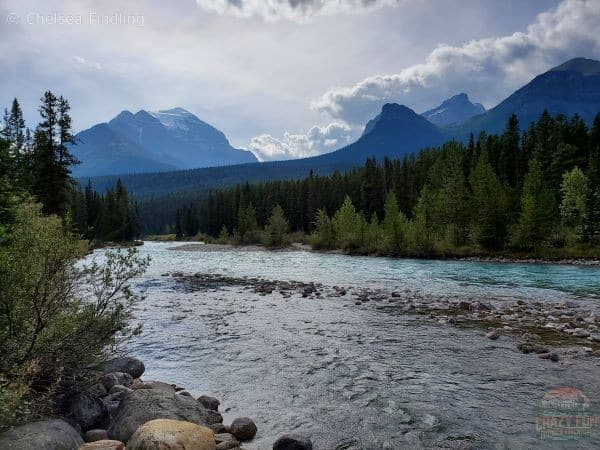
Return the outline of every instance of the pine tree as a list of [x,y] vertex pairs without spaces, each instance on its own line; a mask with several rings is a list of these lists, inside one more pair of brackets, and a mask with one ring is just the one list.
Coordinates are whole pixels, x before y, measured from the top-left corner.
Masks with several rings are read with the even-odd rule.
[[279,248],[287,245],[287,234],[289,230],[289,223],[285,217],[284,210],[277,204],[273,209],[271,214],[265,227],[264,238],[264,242],[267,247],[274,248]]
[[471,212],[473,237],[478,244],[485,249],[497,250],[503,247],[507,233],[508,217],[508,204],[505,190],[487,159],[487,155],[483,153],[472,172],[469,179],[472,193],[471,198]]
[[407,221],[405,216],[399,209],[395,194],[392,192],[387,195],[384,210],[384,216],[383,227],[385,243],[385,252],[396,256],[405,250]]
[[71,197],[72,183],[70,175],[70,166],[77,162],[69,152],[67,144],[74,142],[70,131],[71,124],[68,102],[62,98],[58,98],[48,90],[44,95],[40,109],[42,121],[38,126],[35,133],[35,144],[33,156],[33,169],[34,173],[33,186],[33,191],[42,204],[45,214],[56,214],[62,216],[68,211]]
[[324,209],[319,209],[316,215],[314,225],[314,232],[311,236],[311,242],[314,247],[320,249],[331,249],[335,248],[336,242],[336,236],[332,220]]
[[340,208],[335,214],[333,218],[333,225],[335,232],[338,247],[344,250],[354,250],[360,247],[361,241],[361,228],[360,217],[355,208],[349,196],[346,196],[344,202]]
[[552,192],[548,187],[543,174],[541,164],[534,158],[530,163],[529,171],[525,179],[523,193],[521,201],[521,213],[516,234],[516,242],[519,247],[537,250],[542,243],[548,239],[556,215],[554,199]]
[[519,122],[516,115],[512,114],[509,119],[507,126],[501,139],[501,150],[499,162],[501,179],[511,188],[516,188],[519,177],[519,156],[520,150],[519,145],[521,136],[520,135]]
[[561,189],[562,195],[562,201],[560,207],[560,211],[562,220],[565,225],[573,229],[576,237],[579,240],[583,239],[586,221],[588,213],[587,208],[587,203],[590,192],[588,179],[581,169],[576,167],[570,171],[564,173]]

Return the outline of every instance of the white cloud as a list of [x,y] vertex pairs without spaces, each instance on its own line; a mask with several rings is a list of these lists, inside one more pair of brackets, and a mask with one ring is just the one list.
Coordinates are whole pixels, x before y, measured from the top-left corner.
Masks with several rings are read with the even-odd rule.
[[344,124],[337,123],[333,123],[323,127],[314,126],[305,134],[296,134],[284,133],[283,138],[278,139],[268,134],[264,134],[253,138],[248,147],[261,161],[280,160],[310,157],[336,150],[341,147],[350,143],[354,140],[355,136],[350,127]]
[[102,68],[101,64],[97,62],[90,61],[80,56],[76,55],[75,54],[72,58],[74,62],[78,65],[86,68],[90,68],[98,70],[101,70]]
[[304,21],[313,16],[366,11],[388,5],[396,5],[399,0],[197,0],[198,5],[204,9],[223,15],[230,14],[239,17],[247,18],[256,16],[268,21],[283,19],[297,21]]
[[482,99],[489,107],[503,93],[517,88],[539,73],[576,56],[598,57],[600,53],[600,0],[565,0],[555,9],[538,15],[535,21],[525,31],[502,37],[473,40],[460,46],[440,45],[431,52],[424,63],[411,66],[397,73],[371,76],[351,86],[331,89],[312,104],[313,108],[350,124],[363,124],[377,113],[383,103],[393,101],[424,109],[435,105],[445,98],[465,90],[474,98]]

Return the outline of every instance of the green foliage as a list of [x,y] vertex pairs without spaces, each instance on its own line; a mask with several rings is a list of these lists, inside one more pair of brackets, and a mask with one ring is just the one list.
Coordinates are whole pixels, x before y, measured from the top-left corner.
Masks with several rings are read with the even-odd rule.
[[500,250],[503,246],[507,235],[508,215],[508,201],[505,189],[500,182],[488,160],[486,154],[479,156],[479,160],[470,175],[469,181],[471,189],[471,205],[472,217],[471,228],[474,241],[483,248],[489,250]]
[[[76,262],[87,253],[77,237],[56,216],[44,217],[39,204],[25,203],[18,207],[7,244],[0,250],[0,379],[0,395],[21,406],[25,406],[25,410],[17,414],[14,407],[2,412],[5,421],[12,414],[14,420],[41,413],[52,406],[51,399],[55,390],[60,391],[67,381],[85,373],[87,368],[118,348],[122,342],[138,331],[130,326],[131,306],[138,298],[131,289],[129,281],[144,271],[149,261],[138,257],[135,248],[126,252],[107,252],[103,264],[95,262],[82,269],[77,269]],[[29,399],[35,399],[34,403],[26,405]]]
[[333,249],[336,245],[336,236],[332,220],[324,209],[319,209],[315,218],[315,231],[310,237],[310,243],[317,249]]
[[242,203],[238,211],[237,226],[236,230],[234,231],[234,235],[239,244],[253,244],[259,242],[260,238],[258,231],[258,225],[256,215],[256,210],[251,203],[246,204]]
[[383,234],[384,240],[384,252],[387,254],[398,255],[406,250],[407,240],[407,233],[408,223],[406,217],[400,210],[394,193],[390,192],[387,196],[384,208]]
[[589,183],[588,179],[581,169],[576,167],[570,171],[564,173],[561,189],[562,195],[562,201],[560,207],[561,217],[565,226],[572,228],[577,239],[582,240],[584,236],[584,231],[587,217],[588,199],[590,192]]
[[266,246],[270,248],[279,248],[287,246],[289,243],[287,235],[289,231],[289,223],[285,217],[285,214],[281,206],[276,205],[273,210],[264,231],[263,239]]
[[361,247],[362,241],[362,225],[361,217],[357,212],[350,198],[347,196],[339,210],[335,214],[332,222],[336,240],[337,247],[349,251],[356,250]]
[[521,202],[521,213],[516,233],[516,245],[522,248],[537,250],[549,236],[552,229],[556,214],[554,197],[551,191],[547,185],[542,172],[541,164],[534,158],[530,163],[529,171],[524,181],[524,187]]
[[224,225],[219,233],[217,240],[218,243],[223,244],[228,244],[230,241],[230,235],[226,225]]
[[[339,248],[353,252],[422,256],[512,251],[511,244],[524,250],[539,250],[543,244],[560,248],[581,241],[592,246],[600,244],[600,113],[591,129],[576,115],[569,119],[544,113],[539,120],[521,132],[517,117],[511,116],[502,134],[472,136],[467,145],[452,140],[438,148],[429,148],[399,160],[367,160],[362,167],[326,176],[311,174],[304,179],[274,181],[251,185],[247,183],[210,192],[174,194],[142,203],[142,221],[157,231],[190,222],[200,231],[215,237],[224,225],[229,230],[238,229],[236,239],[256,242],[257,237],[241,239],[239,231],[240,217],[244,225],[247,205],[254,205],[253,218],[258,229],[265,227],[275,205],[281,206],[290,225],[290,232],[310,233],[310,240],[316,248]],[[584,211],[577,229],[562,219],[555,201],[562,198],[563,173],[571,171],[578,166],[589,181]],[[527,169],[534,158],[538,161],[537,169],[529,174],[526,188]],[[179,214],[172,212],[179,202]],[[331,220],[324,211],[334,213]],[[180,204],[186,204],[184,215]]]

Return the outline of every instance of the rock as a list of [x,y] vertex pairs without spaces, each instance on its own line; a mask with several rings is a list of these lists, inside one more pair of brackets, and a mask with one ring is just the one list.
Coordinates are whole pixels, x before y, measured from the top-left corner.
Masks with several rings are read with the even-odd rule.
[[241,417],[234,420],[230,426],[231,432],[238,440],[242,441],[246,441],[251,439],[255,436],[257,432],[257,428],[254,422],[249,418],[245,417]]
[[496,329],[492,329],[494,330],[489,331],[486,335],[487,338],[493,340],[497,340],[500,336],[500,332]]
[[85,442],[89,443],[97,441],[105,440],[108,438],[107,431],[103,429],[95,429],[85,432],[85,433],[83,437]]
[[201,425],[208,425],[222,422],[222,416],[217,412],[209,410],[200,403],[191,397],[184,396],[152,389],[134,390],[135,391],[126,394],[120,404],[108,430],[109,437],[126,443],[133,434],[142,424],[155,419],[166,419],[181,420]]
[[533,350],[533,345],[530,343],[524,342],[520,342],[522,343],[517,344],[517,349],[523,353],[528,354],[528,353],[532,353],[534,349]]
[[133,384],[133,380],[132,376],[127,373],[121,372],[114,372],[106,374],[102,377],[102,383],[108,392],[110,392],[113,386],[117,385],[121,385],[127,387],[131,386]]
[[218,450],[228,450],[236,448],[240,446],[240,442],[233,435],[229,433],[221,433],[213,435],[217,445],[216,448]]
[[147,422],[138,428],[129,441],[127,445],[127,450],[215,450],[216,446],[213,432],[208,428],[194,423],[183,421],[164,419],[160,419]]
[[306,437],[302,435],[296,434],[286,434],[277,439],[277,441],[273,445],[273,450],[312,450],[313,446],[311,440]]
[[579,337],[589,337],[591,333],[587,330],[581,328],[577,328],[573,331],[573,335]]
[[87,393],[79,393],[68,399],[64,408],[68,417],[78,423],[84,432],[93,428],[104,428],[108,426],[109,414],[107,407],[102,400]]
[[133,357],[121,357],[107,362],[104,366],[105,373],[119,372],[123,372],[129,374],[133,378],[140,378],[143,373],[144,373],[145,369],[144,363],[138,359]]
[[228,433],[230,428],[226,426],[222,423],[214,423],[216,424],[211,424],[207,426],[216,434],[227,433]]
[[83,440],[77,430],[63,420],[57,419],[29,423],[10,430],[0,435],[0,449],[21,450],[77,450],[83,444]]
[[110,390],[109,395],[117,397],[120,400],[125,393],[130,392],[133,390],[129,388],[118,384],[113,386]]
[[471,305],[470,303],[465,301],[462,301],[458,303],[458,309],[464,311],[468,311],[471,309]]
[[158,391],[169,394],[172,394],[176,392],[175,386],[170,384],[158,381],[151,381],[147,382],[133,385],[132,388],[134,390],[149,390],[147,389]]
[[219,400],[213,397],[212,397],[204,395],[200,397],[199,396],[198,400],[202,405],[208,409],[215,411],[218,411],[218,408],[220,404]]
[[549,351],[550,350],[546,347],[540,344],[533,344],[532,347],[532,351],[537,354],[548,353]]
[[548,359],[554,362],[558,362],[559,360],[560,359],[558,354],[554,352],[551,352],[547,353],[543,353],[538,355],[539,358],[544,359]]
[[101,440],[94,442],[87,443],[78,448],[80,450],[125,450],[125,444],[119,441],[104,439],[106,440]]

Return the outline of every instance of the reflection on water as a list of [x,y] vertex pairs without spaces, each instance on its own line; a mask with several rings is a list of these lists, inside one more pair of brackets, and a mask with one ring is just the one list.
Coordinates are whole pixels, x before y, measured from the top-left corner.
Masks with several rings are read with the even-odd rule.
[[[228,251],[212,252],[169,251],[173,244],[147,243],[140,251],[153,257],[152,266],[140,284],[147,292],[147,299],[137,307],[135,315],[144,325],[144,332],[133,344],[132,352],[144,360],[148,369],[145,378],[161,379],[185,386],[195,394],[211,394],[221,399],[226,422],[241,414],[255,419],[260,430],[255,440],[244,448],[268,449],[279,434],[298,430],[311,435],[319,449],[474,448],[560,448],[564,443],[538,441],[535,430],[536,403],[550,387],[572,385],[582,390],[594,402],[600,401],[600,367],[596,358],[579,358],[573,366],[564,366],[517,352],[509,336],[490,342],[480,330],[459,328],[369,304],[356,306],[352,297],[309,299],[294,295],[287,299],[276,292],[265,297],[236,285],[190,292],[177,288],[173,278],[160,276],[167,271],[218,273],[239,277],[254,276],[274,280],[293,280],[343,286],[362,286],[390,291],[407,289],[430,294],[505,299],[570,300],[595,304],[600,287],[600,268],[386,259],[297,252]],[[598,448],[600,440],[577,441],[577,448]]]

